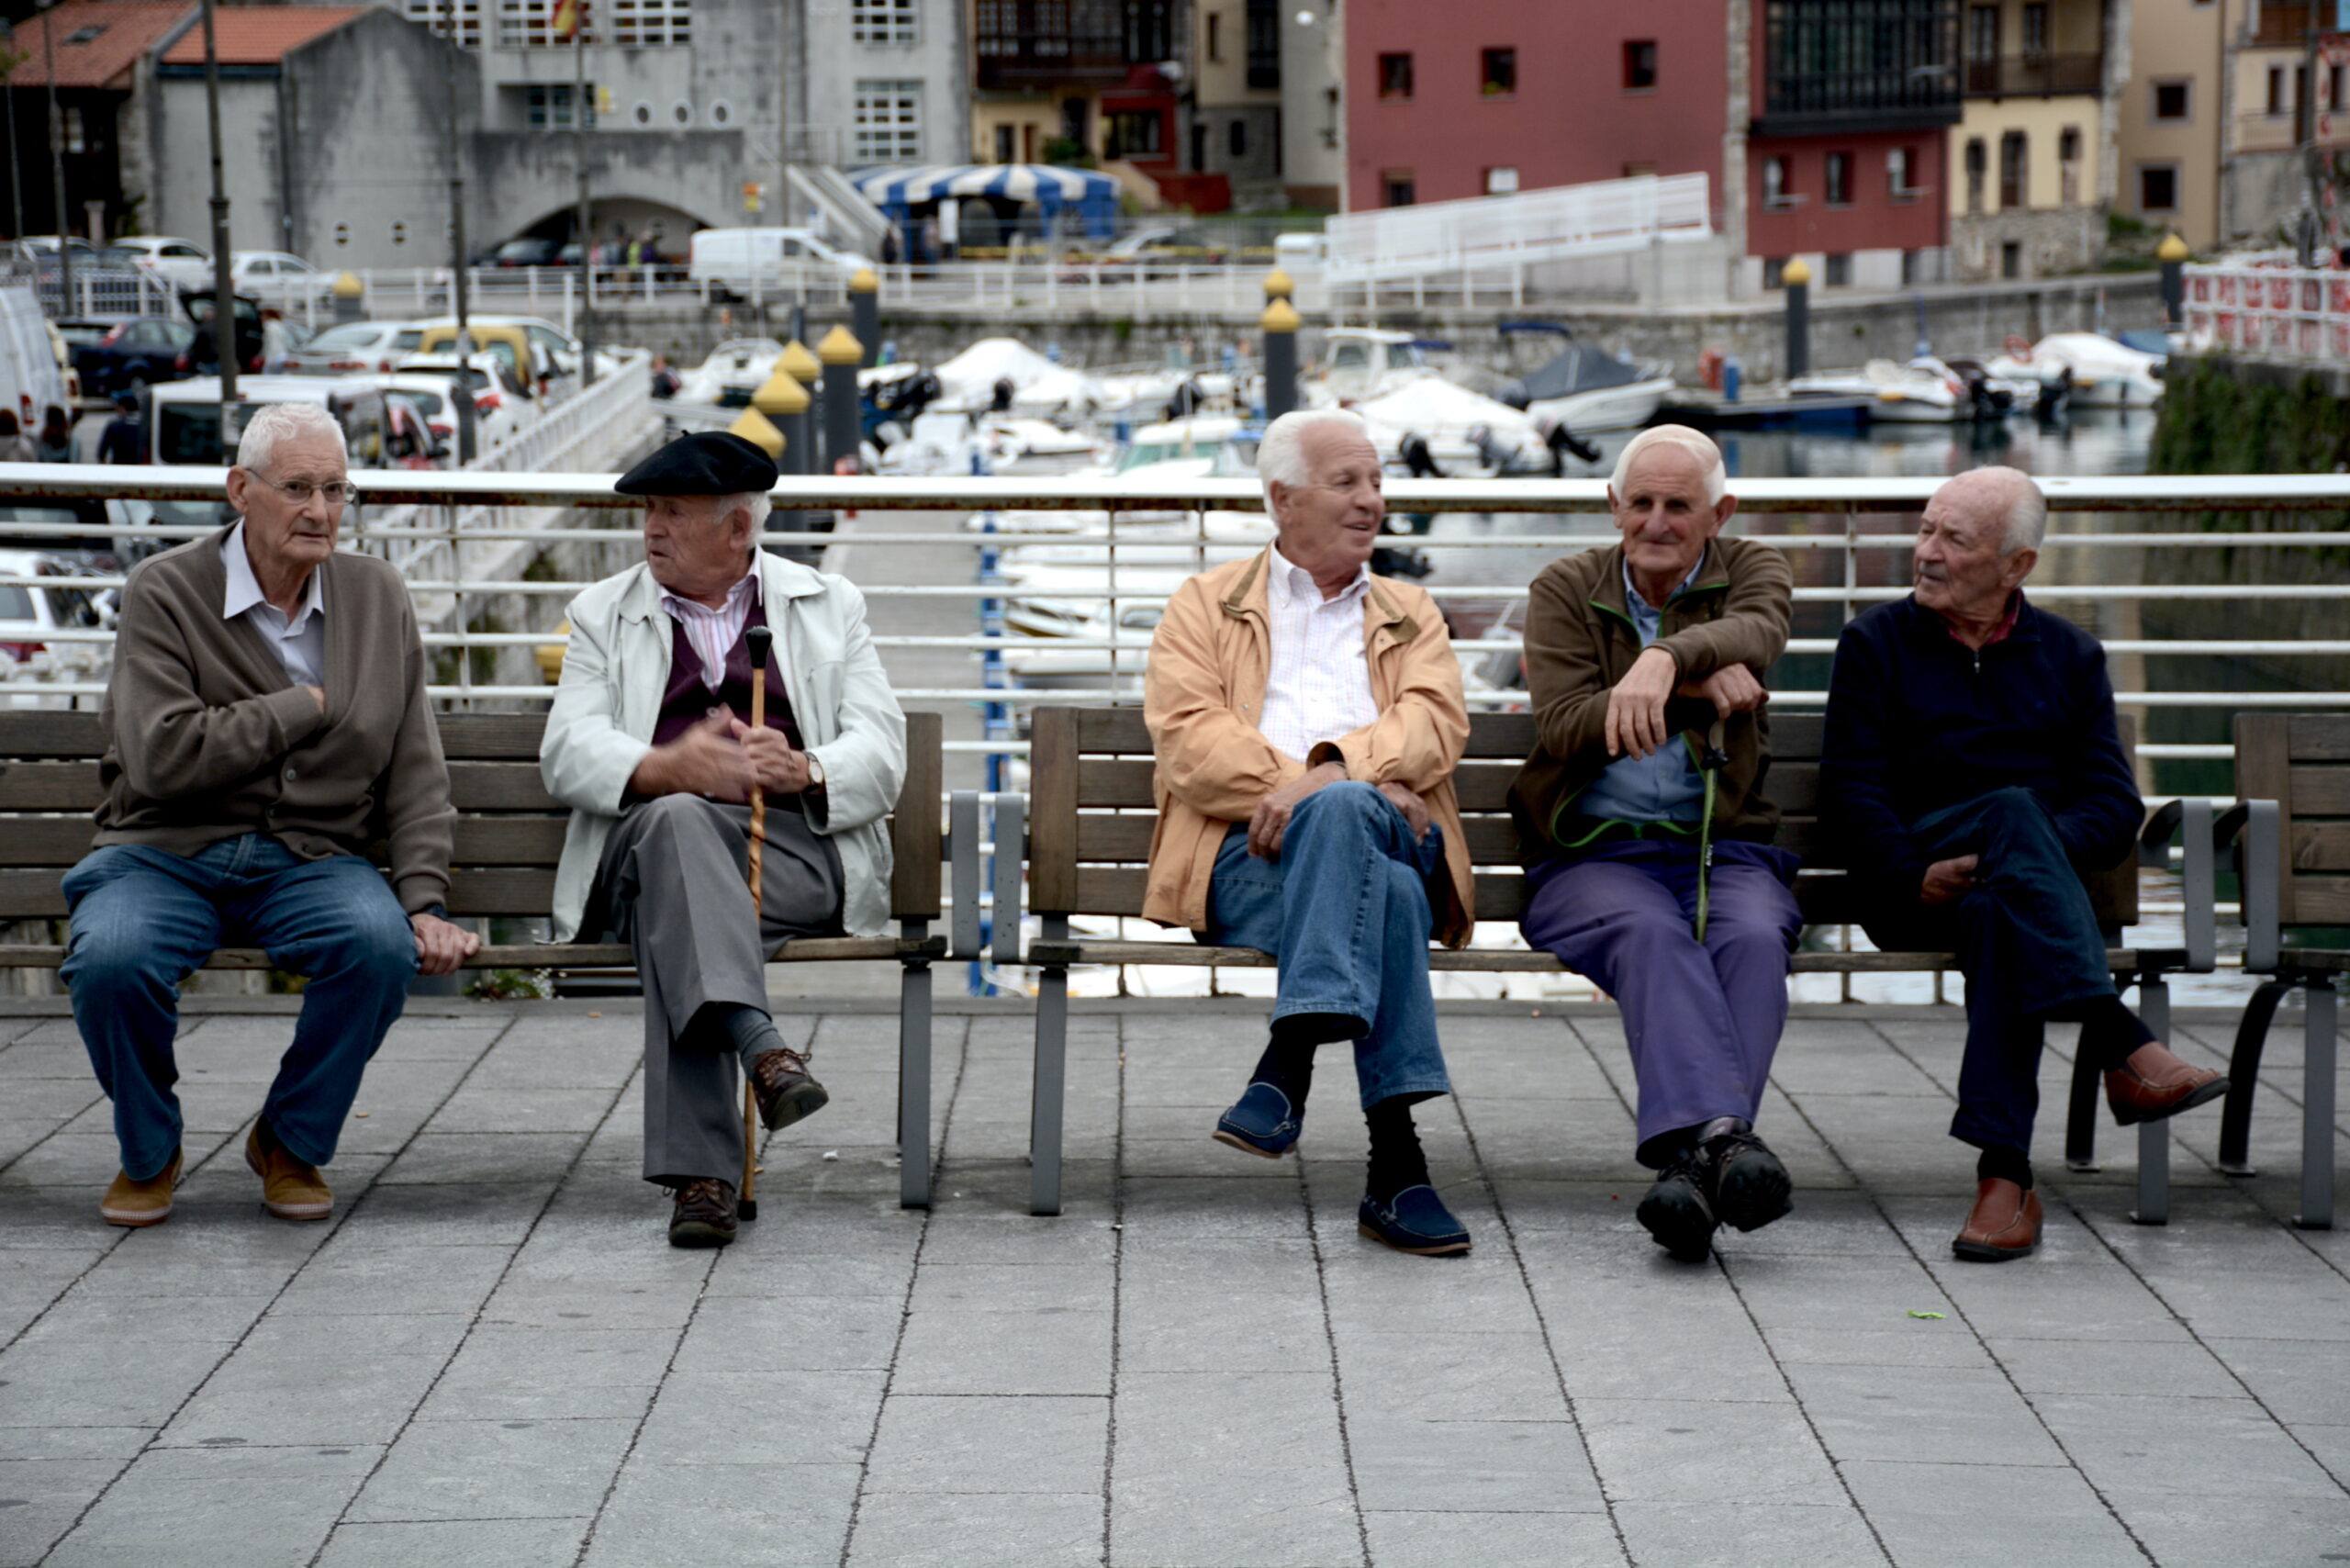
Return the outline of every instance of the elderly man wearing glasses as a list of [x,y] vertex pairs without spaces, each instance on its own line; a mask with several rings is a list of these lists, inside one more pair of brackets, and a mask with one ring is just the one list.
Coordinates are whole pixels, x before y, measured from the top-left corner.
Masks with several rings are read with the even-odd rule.
[[[426,694],[427,666],[404,581],[388,563],[335,550],[342,509],[351,497],[341,429],[320,407],[286,403],[263,409],[246,428],[226,485],[236,524],[141,562],[127,579],[103,725],[106,735],[93,851],[63,878],[72,931],[63,970],[79,1029],[113,1109],[122,1169],[100,1204],[106,1223],[137,1227],[167,1219],[185,1156],[173,1050],[178,984],[220,946],[253,946],[308,980],[294,1036],[243,1146],[268,1213],[285,1220],[324,1220],[333,1197],[318,1167],[330,1162],[367,1063],[402,1010],[411,975],[453,973],[479,939],[443,920],[453,823],[446,771]],[[388,879],[366,856],[376,842],[388,844]]]

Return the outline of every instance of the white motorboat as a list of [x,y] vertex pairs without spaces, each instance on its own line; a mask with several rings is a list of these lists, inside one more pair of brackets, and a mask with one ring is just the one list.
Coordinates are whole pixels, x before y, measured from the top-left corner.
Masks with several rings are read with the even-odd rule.
[[1571,340],[1555,358],[1500,391],[1499,399],[1524,411],[1539,427],[1561,420],[1572,433],[1637,429],[1646,424],[1675,385],[1670,364],[1661,361],[1636,362]]
[[1330,329],[1325,335],[1325,359],[1304,386],[1309,401],[1360,402],[1384,396],[1413,381],[1436,375],[1419,342],[1407,333],[1377,329],[1343,327]]
[[784,345],[772,338],[727,339],[717,345],[700,366],[684,375],[673,400],[683,403],[700,403],[733,408],[748,407],[755,391],[771,377],[777,362],[784,352]]
[[1371,424],[1373,440],[1383,459],[1394,460],[1404,435],[1416,433],[1428,442],[1431,454],[1441,465],[1488,471],[1539,465],[1548,462],[1548,448],[1533,420],[1523,412],[1431,374],[1411,378],[1384,396],[1360,404],[1356,410]]
[[2006,353],[1985,366],[1994,375],[2062,386],[2072,406],[2083,408],[2150,408],[2160,401],[2165,388],[2161,375],[2166,357],[2144,353],[2110,338],[2089,332],[2053,333],[2028,346],[2019,338],[2009,338]]
[[1857,372],[1823,373],[1790,378],[1784,386],[1789,396],[1866,397],[1873,399],[1868,412],[1873,421],[1894,423],[1948,423],[1972,415],[1972,400],[1963,381],[1937,360],[1903,365],[1887,359],[1870,360]]

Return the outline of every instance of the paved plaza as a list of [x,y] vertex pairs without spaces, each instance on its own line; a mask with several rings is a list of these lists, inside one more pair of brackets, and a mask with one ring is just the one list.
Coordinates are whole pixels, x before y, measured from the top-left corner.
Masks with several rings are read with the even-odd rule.
[[[2172,1124],[2179,1193],[2166,1229],[2129,1222],[2135,1136],[2102,1129],[2103,1172],[2067,1174],[2055,1154],[2070,1029],[2052,1039],[2041,1144],[2049,1238],[2039,1257],[1995,1268],[1953,1262],[1947,1248],[1973,1191],[1971,1155],[1943,1137],[1962,1028],[1953,1009],[1807,1006],[1791,1027],[1762,1125],[1798,1180],[1796,1212],[1696,1267],[1668,1261],[1634,1224],[1628,1071],[1612,1009],[1461,1007],[1444,1021],[1460,1096],[1422,1112],[1436,1179],[1477,1238],[1465,1260],[1401,1257],[1356,1235],[1362,1136],[1343,1059],[1327,1064],[1298,1160],[1251,1159],[1206,1136],[1261,1040],[1262,1002],[1136,1002],[1081,1011],[1072,1023],[1068,1214],[1026,1215],[1029,1018],[995,1002],[939,1018],[934,1208],[897,1206],[894,1014],[873,1002],[784,1002],[786,1036],[812,1042],[833,1106],[769,1144],[760,1220],[722,1253],[666,1247],[666,1204],[642,1182],[636,1004],[416,1002],[373,1067],[337,1163],[335,1222],[291,1226],[263,1215],[241,1142],[293,1020],[283,1005],[223,999],[190,1014],[181,1041],[191,1170],[167,1226],[128,1234],[95,1217],[115,1158],[106,1106],[59,1002],[8,1002],[0,1041],[0,1564],[197,1565],[1003,1565],[1774,1568],[2312,1564],[2350,1562],[2350,1234],[2294,1231],[2299,1019],[2278,1025],[2255,1127],[2256,1179],[2215,1174],[2216,1107]],[[2181,1053],[2217,1063],[2232,1023],[2220,1011],[2186,1013]]]

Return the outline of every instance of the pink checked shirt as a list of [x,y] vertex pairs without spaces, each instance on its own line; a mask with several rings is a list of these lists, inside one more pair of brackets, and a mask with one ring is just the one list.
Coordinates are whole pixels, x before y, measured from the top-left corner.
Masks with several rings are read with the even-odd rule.
[[1326,599],[1306,569],[1290,564],[1276,548],[1270,550],[1268,597],[1270,622],[1270,664],[1259,727],[1266,738],[1283,754],[1305,761],[1315,745],[1336,739],[1376,721],[1378,713],[1368,670],[1363,608],[1371,580],[1366,566],[1336,599]]
[[761,592],[761,573],[755,567],[732,588],[723,607],[714,609],[665,591],[659,600],[661,608],[685,631],[689,644],[700,660],[704,684],[714,691],[723,685],[727,653],[741,636],[751,607]]

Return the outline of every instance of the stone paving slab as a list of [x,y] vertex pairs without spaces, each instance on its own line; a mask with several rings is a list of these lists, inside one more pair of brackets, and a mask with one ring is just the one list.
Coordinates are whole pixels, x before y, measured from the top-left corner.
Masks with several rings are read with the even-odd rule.
[[[2252,1179],[2216,1171],[2216,1108],[2167,1128],[2177,1188],[2170,1226],[2134,1226],[2135,1136],[2102,1127],[2098,1171],[2067,1172],[2056,1150],[2073,1032],[2053,1029],[2042,1076],[2047,1244],[2031,1260],[1985,1269],[1947,1251],[1972,1189],[1972,1154],[1945,1137],[1963,1025],[1952,1009],[1802,1006],[1788,1029],[1762,1126],[1796,1176],[1796,1212],[1695,1266],[1665,1260],[1631,1218],[1647,1177],[1629,1160],[1634,1089],[1617,1018],[1602,1006],[1460,1007],[1444,1017],[1458,1094],[1419,1114],[1435,1178],[1478,1240],[1466,1260],[1413,1260],[1357,1236],[1362,1137],[1345,1066],[1333,1059],[1295,1159],[1254,1159],[1208,1140],[1262,1029],[1244,1002],[1088,1004],[1072,1019],[1065,1215],[1026,1215],[1030,1018],[998,1008],[941,1012],[935,1049],[934,1207],[897,1206],[894,1015],[862,1000],[780,1003],[787,1039],[813,1042],[834,1106],[766,1145],[761,1219],[723,1253],[666,1249],[665,1201],[639,1179],[642,1019],[633,1002],[420,1005],[386,1041],[334,1165],[336,1219],[289,1226],[261,1215],[241,1146],[294,1020],[284,1005],[191,1008],[181,1042],[190,1164],[172,1222],[150,1232],[111,1231],[94,1214],[115,1159],[108,1111],[66,1018],[0,1015],[0,1564],[476,1565],[1423,1568],[2277,1565],[2350,1561],[2350,1236],[2297,1230],[2300,1022],[2281,1019],[2262,1070]],[[2224,1062],[2232,1021],[2182,1012],[2181,1050]]]

